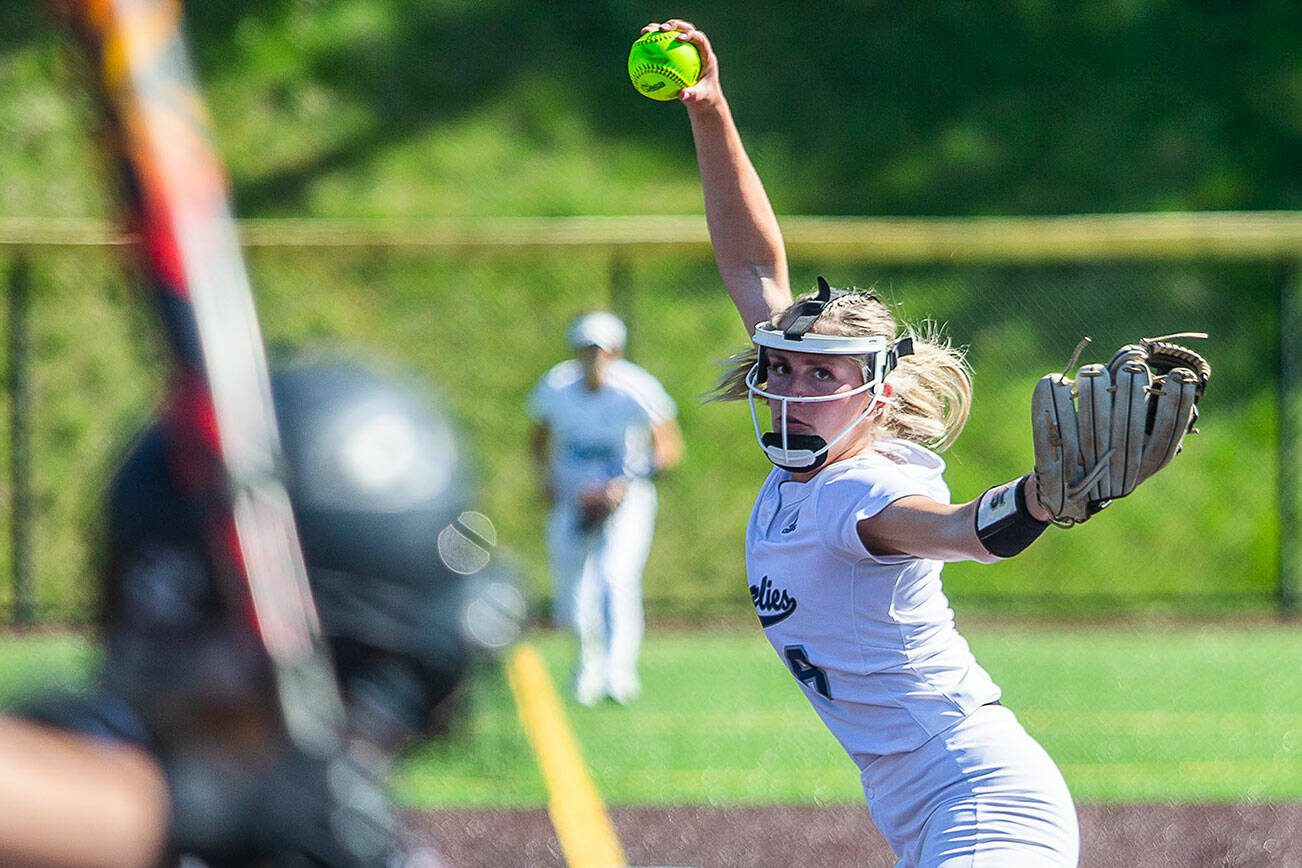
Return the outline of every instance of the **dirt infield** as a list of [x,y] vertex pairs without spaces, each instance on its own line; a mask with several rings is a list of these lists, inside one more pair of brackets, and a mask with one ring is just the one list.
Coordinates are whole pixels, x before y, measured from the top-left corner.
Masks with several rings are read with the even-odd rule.
[[[733,808],[679,807],[614,809],[611,814],[632,866],[695,866],[699,868],[807,868],[853,866],[892,866],[895,860],[868,821],[865,809],[850,807]],[[1302,866],[1302,805],[1246,806],[1081,807],[1082,868],[1167,868],[1171,866]],[[545,810],[449,811],[415,815],[415,824],[435,835],[452,868],[508,868],[512,866],[561,866],[565,864]]]

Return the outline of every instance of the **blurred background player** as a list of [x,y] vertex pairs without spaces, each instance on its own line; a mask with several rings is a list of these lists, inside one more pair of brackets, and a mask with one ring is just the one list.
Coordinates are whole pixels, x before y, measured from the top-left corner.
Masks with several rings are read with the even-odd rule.
[[626,326],[612,313],[597,310],[576,318],[565,336],[576,357],[557,364],[542,377],[527,400],[527,413],[533,421],[532,451],[543,479],[544,496],[551,508],[545,532],[553,577],[553,618],[558,625],[575,628],[581,645],[574,690],[578,702],[591,706],[607,696],[622,704],[641,693],[637,665],[643,631],[642,573],[652,541],[657,505],[653,476],[677,465],[684,449],[674,402],[654,376],[622,357],[626,339]]
[[23,719],[0,720],[0,763],[8,770],[0,794],[0,865],[158,865],[192,854],[210,865],[284,864],[337,865],[440,864],[429,846],[403,851],[384,785],[388,763],[397,750],[430,732],[437,710],[461,681],[474,648],[509,643],[521,605],[515,587],[487,568],[489,552],[468,509],[474,489],[459,439],[422,384],[352,364],[319,362],[286,367],[273,374],[272,388],[287,464],[287,483],[313,592],[347,712],[346,746],[338,755],[314,756],[289,745],[274,714],[266,654],[225,598],[228,578],[207,554],[200,510],[183,496],[176,477],[189,469],[159,422],[142,432],[114,476],[108,500],[108,538],[101,597],[102,664],[88,692],[44,698],[32,704]]

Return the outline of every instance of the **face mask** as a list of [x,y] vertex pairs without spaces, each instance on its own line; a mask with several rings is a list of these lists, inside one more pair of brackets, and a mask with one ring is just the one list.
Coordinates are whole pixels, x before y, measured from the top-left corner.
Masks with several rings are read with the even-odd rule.
[[[785,327],[773,327],[766,323],[757,325],[752,339],[759,349],[757,361],[745,379],[757,441],[770,461],[780,468],[795,472],[815,470],[826,462],[830,449],[873,412],[881,402],[881,392],[886,377],[901,357],[912,353],[912,339],[906,338],[892,344],[883,336],[845,336],[814,334],[809,332],[828,302],[846,292],[832,289],[820,275],[818,295],[803,302],[788,315]],[[808,354],[857,356],[866,380],[861,386],[847,392],[824,396],[796,397],[774,394],[760,387],[767,379],[766,349],[778,349]],[[850,398],[871,391],[872,398],[867,407],[829,442],[816,434],[792,434],[787,429],[788,407],[792,404],[817,403]],[[781,404],[774,431],[765,433],[760,428],[756,397]]]
[[[851,391],[830,395],[799,398],[779,395],[763,390],[757,383],[760,366],[758,362],[748,374],[746,380],[752,417],[757,438],[763,451],[776,466],[791,471],[806,471],[818,468],[826,461],[830,449],[866,418],[880,403],[880,382],[867,382]],[[792,434],[787,429],[788,408],[790,404],[818,403],[849,398],[870,390],[873,396],[867,407],[829,442],[817,434]],[[773,432],[762,432],[756,405],[757,396],[772,402],[780,402],[780,413]]]

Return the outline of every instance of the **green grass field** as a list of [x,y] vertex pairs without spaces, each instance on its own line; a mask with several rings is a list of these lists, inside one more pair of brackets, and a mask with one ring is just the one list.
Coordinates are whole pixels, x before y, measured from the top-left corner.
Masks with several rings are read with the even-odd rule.
[[[1005,689],[1005,701],[1058,762],[1081,804],[1302,801],[1302,630],[1285,625],[1021,625],[979,623],[963,626],[976,654]],[[811,710],[756,628],[738,627],[712,630],[651,629],[644,653],[645,696],[630,708],[565,706],[602,797],[614,805],[854,804],[861,800],[855,769]],[[400,765],[397,788],[404,803],[423,807],[538,806],[547,800],[544,786],[518,721],[503,674],[486,665],[471,694],[468,716],[451,739],[417,750]],[[41,634],[0,638],[0,699],[9,701],[43,683],[77,684],[94,656],[85,642],[73,635]],[[559,690],[565,692],[573,642],[566,634],[537,633],[527,637],[542,653]]]
[[[976,654],[1005,689],[1005,701],[1058,762],[1080,803],[1286,801],[1302,799],[1302,630],[1277,626],[972,626],[963,628]],[[566,706],[598,786],[612,804],[858,803],[861,798],[855,767],[821,724],[758,630],[742,629],[705,632],[651,632],[644,656],[645,697],[631,708]],[[482,682],[465,741],[430,747],[413,758],[402,773],[401,790],[406,800],[422,805],[538,804],[545,796],[500,677]],[[568,636],[533,636],[562,690],[573,646]]]

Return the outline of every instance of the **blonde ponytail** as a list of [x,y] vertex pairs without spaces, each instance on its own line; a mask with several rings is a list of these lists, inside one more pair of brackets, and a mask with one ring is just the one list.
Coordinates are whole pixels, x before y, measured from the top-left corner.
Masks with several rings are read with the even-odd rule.
[[913,338],[914,354],[901,358],[897,367],[886,379],[892,386],[892,394],[888,399],[878,428],[886,435],[920,443],[940,452],[949,448],[959,436],[969,417],[972,395],[971,373],[962,350],[954,347],[935,322],[925,321],[919,326],[905,325],[904,334]]

